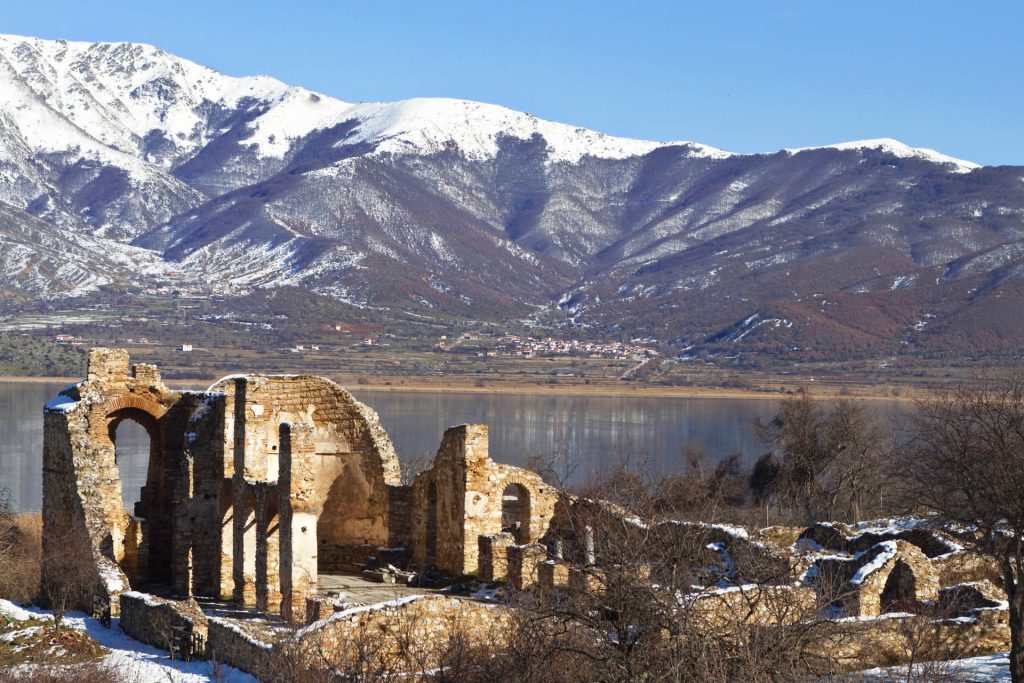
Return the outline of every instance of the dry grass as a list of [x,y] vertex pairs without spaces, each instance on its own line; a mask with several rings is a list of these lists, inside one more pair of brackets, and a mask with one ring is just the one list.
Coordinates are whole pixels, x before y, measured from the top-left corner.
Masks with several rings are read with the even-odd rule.
[[40,584],[42,521],[40,512],[14,514],[0,507],[0,598],[25,603],[32,602],[38,596]]
[[17,681],[31,681],[35,683],[135,683],[138,679],[130,674],[126,675],[113,666],[100,662],[67,665],[37,666],[0,670],[0,683],[13,683]]

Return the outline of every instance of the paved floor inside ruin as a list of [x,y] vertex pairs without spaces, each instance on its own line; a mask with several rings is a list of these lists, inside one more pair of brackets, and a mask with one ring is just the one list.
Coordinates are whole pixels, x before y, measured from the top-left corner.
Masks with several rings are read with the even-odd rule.
[[340,593],[340,599],[353,604],[372,604],[410,595],[426,594],[438,592],[431,589],[410,587],[403,584],[388,584],[369,581],[357,575],[349,574],[319,574],[318,579],[318,587],[320,591],[336,591]]

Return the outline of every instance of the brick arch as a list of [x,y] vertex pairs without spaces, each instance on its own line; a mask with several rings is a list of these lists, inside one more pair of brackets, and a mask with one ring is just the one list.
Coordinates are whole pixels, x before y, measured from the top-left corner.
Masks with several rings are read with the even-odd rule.
[[128,409],[141,411],[150,415],[153,419],[158,420],[166,414],[167,408],[156,402],[146,398],[133,394],[123,394],[110,398],[102,405],[102,411],[108,418],[115,413]]

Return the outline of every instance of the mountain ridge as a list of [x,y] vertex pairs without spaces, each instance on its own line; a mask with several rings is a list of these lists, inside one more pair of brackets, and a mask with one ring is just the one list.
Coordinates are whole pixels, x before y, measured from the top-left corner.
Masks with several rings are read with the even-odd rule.
[[[736,349],[784,354],[848,354],[843,335],[861,352],[938,352],[955,334],[957,312],[995,308],[975,301],[1013,289],[1021,276],[1024,232],[1024,169],[985,167],[886,138],[742,155],[689,141],[655,142],[610,136],[490,104],[443,98],[353,104],[264,76],[233,78],[144,44],[49,41],[0,35],[0,170],[0,236],[25,249],[25,235],[47,230],[77,267],[97,277],[51,278],[10,266],[0,277],[0,286],[20,296],[80,296],[91,288],[187,285],[197,291],[241,296],[256,287],[299,286],[361,306],[474,319],[523,318],[538,326],[598,335],[641,334],[719,354]],[[1015,338],[1004,331],[985,346],[1001,353],[1016,348]],[[94,256],[103,246],[123,257],[117,269]],[[756,320],[784,320],[748,330],[741,325],[756,314]],[[75,235],[101,246],[73,249]]]

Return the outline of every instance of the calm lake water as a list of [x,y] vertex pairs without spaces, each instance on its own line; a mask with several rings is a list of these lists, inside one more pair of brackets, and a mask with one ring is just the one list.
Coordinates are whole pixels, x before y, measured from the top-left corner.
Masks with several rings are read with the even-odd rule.
[[[592,396],[394,392],[355,389],[356,398],[376,409],[403,462],[434,454],[446,427],[474,421],[490,424],[490,453],[496,461],[523,466],[531,454],[542,455],[563,454],[562,462],[573,463],[570,480],[579,482],[628,456],[643,463],[657,475],[680,471],[684,464],[682,449],[689,442],[702,448],[715,459],[739,450],[750,462],[765,450],[754,434],[753,418],[767,419],[776,413],[778,401],[763,399],[596,397]],[[7,488],[17,510],[37,509],[41,506],[42,408],[65,384],[0,382],[0,489]],[[147,474],[148,438],[140,426],[126,420],[118,427],[118,456],[127,502],[135,501]],[[895,404],[880,403],[875,406],[881,414],[896,411]]]

